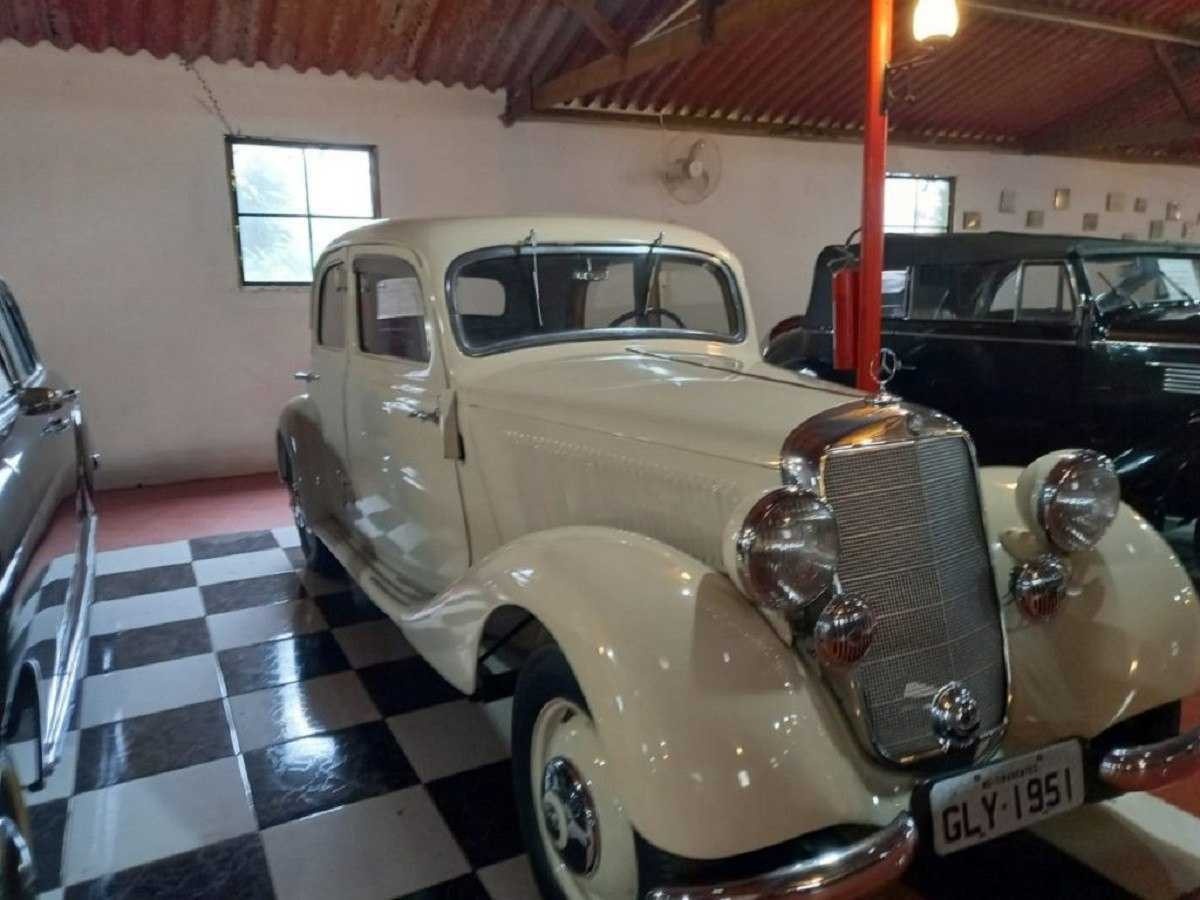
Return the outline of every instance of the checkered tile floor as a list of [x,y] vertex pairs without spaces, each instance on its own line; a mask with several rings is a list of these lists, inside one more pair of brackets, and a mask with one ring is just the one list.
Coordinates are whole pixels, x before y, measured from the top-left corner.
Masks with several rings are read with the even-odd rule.
[[[527,900],[537,895],[520,844],[512,801],[506,733],[515,674],[494,663],[478,699],[464,699],[413,652],[393,624],[348,586],[303,573],[294,529],[279,529],[100,553],[87,669],[63,761],[41,791],[29,794],[39,866],[38,890],[56,897],[385,897]],[[41,603],[54,595],[52,566]]]
[[[511,795],[508,729],[515,672],[491,661],[478,698],[463,698],[413,652],[393,624],[348,585],[304,573],[293,528],[160,544],[100,554],[86,675],[62,763],[40,791],[29,794],[43,897],[110,897],[467,900],[533,900],[537,895],[521,846]],[[889,898],[1112,897],[1176,897],[1200,884],[1200,828],[1197,819],[1152,797],[1134,795],[1053,821],[1037,836],[1024,832],[942,860],[921,859]],[[62,602],[65,568],[51,565],[39,598],[42,609]],[[16,759],[31,759],[32,745],[16,745]]]

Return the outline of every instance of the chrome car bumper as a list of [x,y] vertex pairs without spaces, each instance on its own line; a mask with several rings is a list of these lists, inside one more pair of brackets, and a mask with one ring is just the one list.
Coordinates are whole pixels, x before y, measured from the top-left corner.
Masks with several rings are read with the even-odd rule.
[[1173,738],[1156,743],[1126,748],[1115,748],[1105,753],[1099,765],[1099,778],[1109,787],[1125,792],[1153,790],[1194,774],[1200,771],[1200,727]]
[[699,886],[657,888],[645,894],[645,900],[754,900],[773,897],[837,898],[857,896],[877,889],[900,877],[912,861],[918,842],[917,828],[913,817],[907,812],[899,815],[887,826],[864,840],[764,874],[736,882]]

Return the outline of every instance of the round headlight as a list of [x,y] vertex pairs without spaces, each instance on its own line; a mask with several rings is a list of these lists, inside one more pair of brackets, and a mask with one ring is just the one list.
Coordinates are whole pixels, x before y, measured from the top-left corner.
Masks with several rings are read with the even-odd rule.
[[1106,457],[1093,451],[1083,450],[1061,457],[1050,469],[1036,496],[1037,519],[1048,539],[1061,550],[1069,552],[1089,549],[1097,544],[1117,516],[1120,503],[1120,486],[1112,462]]
[[787,486],[772,490],[755,502],[736,534],[735,543],[737,576],[743,589],[756,603],[785,612],[794,612],[824,597],[832,590],[838,554],[838,540],[835,520],[831,508],[813,493],[796,486]]

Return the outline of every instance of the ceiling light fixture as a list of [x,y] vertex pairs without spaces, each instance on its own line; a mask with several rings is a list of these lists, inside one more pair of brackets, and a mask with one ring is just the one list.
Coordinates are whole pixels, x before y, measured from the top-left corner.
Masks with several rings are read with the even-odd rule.
[[959,28],[960,16],[956,0],[918,0],[914,9],[912,26],[914,39],[921,43],[949,40],[955,36]]

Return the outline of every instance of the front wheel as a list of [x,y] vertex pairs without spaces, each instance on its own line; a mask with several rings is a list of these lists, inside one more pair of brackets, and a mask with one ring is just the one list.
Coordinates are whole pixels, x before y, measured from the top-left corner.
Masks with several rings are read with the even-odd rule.
[[332,577],[341,577],[344,573],[344,569],[320,538],[313,531],[294,483],[294,474],[285,481],[289,495],[289,501],[300,542],[300,546],[307,568],[321,575]]
[[612,787],[606,756],[587,704],[563,653],[556,647],[545,647],[533,654],[522,669],[515,694],[513,714],[513,775],[520,827],[540,891],[546,900],[628,900],[638,895],[639,877],[633,830]]

